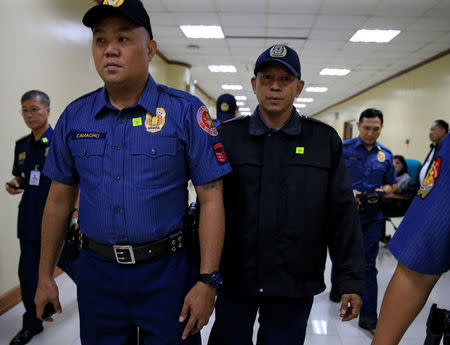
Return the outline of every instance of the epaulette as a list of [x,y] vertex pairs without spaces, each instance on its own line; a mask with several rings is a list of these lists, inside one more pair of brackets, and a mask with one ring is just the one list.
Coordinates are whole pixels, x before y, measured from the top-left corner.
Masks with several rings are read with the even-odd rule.
[[390,149],[383,145],[379,144],[377,145],[379,149],[382,149],[387,152],[391,154],[392,156],[392,151]]
[[164,92],[172,96],[183,99],[197,102],[200,101],[198,97],[189,93],[178,89],[172,88],[162,84],[157,84],[157,87],[159,91]]
[[18,143],[22,142],[26,140],[30,137],[31,134],[27,134],[29,135],[26,135],[16,140],[16,143]]
[[238,116],[223,122],[218,128],[221,128],[230,125],[237,124],[237,123],[245,120],[249,120],[250,118],[250,116]]
[[70,103],[68,104],[70,105],[82,99],[86,98],[91,95],[95,93],[100,91],[103,87],[100,87],[95,90],[85,94],[81,96],[74,100]]

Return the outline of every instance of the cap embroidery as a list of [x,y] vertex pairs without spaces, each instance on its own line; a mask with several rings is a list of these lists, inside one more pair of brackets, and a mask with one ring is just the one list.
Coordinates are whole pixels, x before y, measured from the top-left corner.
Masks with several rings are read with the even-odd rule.
[[220,106],[221,111],[223,112],[227,112],[230,108],[227,102],[222,102]]
[[271,48],[270,52],[270,56],[274,58],[282,58],[286,56],[287,54],[287,50],[285,46],[283,45],[275,45]]
[[103,3],[103,5],[107,5],[115,7],[118,7],[122,5],[124,1],[125,0],[104,0]]

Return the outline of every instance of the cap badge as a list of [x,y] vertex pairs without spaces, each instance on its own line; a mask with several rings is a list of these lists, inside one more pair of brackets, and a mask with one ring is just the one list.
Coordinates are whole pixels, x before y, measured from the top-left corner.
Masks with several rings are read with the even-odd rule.
[[228,103],[226,102],[222,102],[220,106],[221,111],[223,112],[227,112],[230,108]]
[[270,52],[270,56],[274,58],[282,58],[286,56],[287,54],[287,50],[285,46],[283,45],[275,45],[271,48]]
[[122,5],[124,1],[125,0],[104,0],[103,3],[103,5],[107,5],[115,7],[118,7]]

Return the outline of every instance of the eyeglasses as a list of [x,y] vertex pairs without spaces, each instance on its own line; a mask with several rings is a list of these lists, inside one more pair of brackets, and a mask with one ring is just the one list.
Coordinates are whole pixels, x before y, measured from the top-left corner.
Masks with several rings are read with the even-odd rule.
[[29,114],[34,115],[41,111],[42,110],[46,108],[39,108],[35,107],[37,108],[31,108],[30,110],[26,109],[21,109],[20,112],[22,115],[26,115]]

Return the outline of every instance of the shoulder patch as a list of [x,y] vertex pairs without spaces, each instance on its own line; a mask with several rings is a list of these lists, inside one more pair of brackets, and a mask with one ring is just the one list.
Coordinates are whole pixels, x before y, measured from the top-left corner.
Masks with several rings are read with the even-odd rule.
[[202,106],[198,109],[197,114],[197,122],[201,129],[212,136],[217,136],[218,134],[217,130],[209,114],[208,110],[206,106]]
[[416,195],[422,199],[424,199],[427,197],[434,187],[436,183],[436,181],[439,176],[442,159],[441,157],[438,157],[433,163],[431,167],[429,168],[427,173]]

